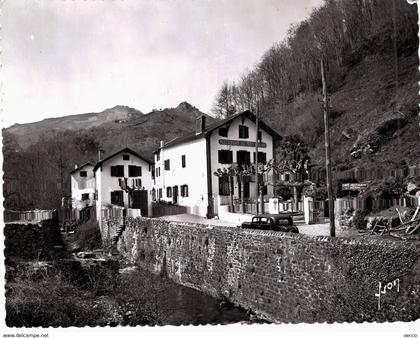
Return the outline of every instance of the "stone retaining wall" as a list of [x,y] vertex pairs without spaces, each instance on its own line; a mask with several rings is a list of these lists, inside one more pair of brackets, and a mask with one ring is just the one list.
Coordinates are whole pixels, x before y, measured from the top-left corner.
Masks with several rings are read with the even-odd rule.
[[[326,322],[361,321],[411,321],[419,318],[420,276],[420,247],[416,242],[369,239],[356,240],[324,237],[309,237],[302,235],[220,227],[209,227],[192,224],[183,224],[143,218],[139,219],[127,219],[125,231],[119,239],[118,248],[126,260],[151,271],[164,273],[178,283],[207,293],[217,297],[223,297],[272,321],[279,322]],[[105,227],[112,229],[119,220],[110,220]],[[380,308],[378,311],[378,291],[380,282],[382,291],[380,301]]]
[[59,246],[63,245],[59,225],[56,219],[50,219],[31,224],[19,223],[7,223],[4,228],[5,242],[5,258],[16,257],[30,259],[44,259],[49,257],[55,251],[54,246]]

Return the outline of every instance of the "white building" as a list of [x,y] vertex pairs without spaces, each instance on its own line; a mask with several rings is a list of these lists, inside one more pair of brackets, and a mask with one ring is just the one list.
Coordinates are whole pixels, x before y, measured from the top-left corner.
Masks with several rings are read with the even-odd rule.
[[[255,162],[255,149],[257,134],[255,120],[255,115],[247,110],[207,126],[205,124],[205,115],[197,121],[196,132],[175,139],[161,146],[154,154],[155,158],[154,179],[155,200],[162,201],[187,207],[187,212],[197,215],[211,217],[217,213],[217,201],[229,198],[229,181],[218,177],[213,174],[218,168],[228,167],[232,164],[250,164]],[[281,137],[277,133],[261,121],[259,121],[259,162],[270,161],[273,157],[273,141]],[[236,179],[234,183],[234,197],[239,199],[243,193],[245,199],[256,200],[257,194],[255,179],[251,178],[241,189]],[[264,190],[266,198],[273,196],[272,186],[268,185]]]
[[[95,205],[95,179],[93,170],[94,166],[89,162],[79,167],[76,165],[74,170],[71,171],[71,189],[72,205],[73,215],[78,221],[81,217],[81,213],[85,210]],[[90,210],[89,215],[90,217]]]
[[[96,191],[97,199],[96,203],[97,219],[101,225],[102,214],[104,210],[113,207],[118,207],[131,210],[135,209],[140,210],[141,216],[147,216],[151,215],[151,203],[152,175],[151,177],[152,162],[127,147],[98,162],[93,169],[96,180]],[[134,217],[139,213],[133,213]]]

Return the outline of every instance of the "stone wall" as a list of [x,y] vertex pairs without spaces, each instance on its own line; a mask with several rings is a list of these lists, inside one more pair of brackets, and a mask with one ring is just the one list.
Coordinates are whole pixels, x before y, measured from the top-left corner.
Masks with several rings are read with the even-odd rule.
[[54,246],[62,246],[62,241],[61,234],[58,222],[55,218],[50,220],[46,220],[31,224],[23,223],[8,223],[4,225],[5,245],[5,257],[8,258],[14,257],[30,259],[44,259],[50,257],[55,251]]
[[[148,219],[127,219],[125,230],[118,240],[118,249],[127,260],[151,271],[164,273],[177,283],[200,290],[217,297],[223,297],[272,321],[279,322],[321,322],[366,321],[410,321],[419,318],[420,276],[420,255],[419,244],[414,242],[367,239],[346,239],[323,237],[308,237],[304,235],[221,227],[209,227],[193,224],[184,224]],[[380,281],[387,292],[381,295],[379,311],[377,295]],[[112,228],[119,220],[110,220],[105,227]],[[398,280],[399,292],[395,283],[387,284]]]

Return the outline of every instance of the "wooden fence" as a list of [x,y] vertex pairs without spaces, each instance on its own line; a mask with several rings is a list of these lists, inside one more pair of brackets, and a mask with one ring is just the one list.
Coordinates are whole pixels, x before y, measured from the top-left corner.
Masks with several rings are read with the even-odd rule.
[[[343,171],[333,171],[333,180],[351,180],[361,182],[368,180],[373,180],[382,179],[390,177],[411,177],[420,176],[420,164],[418,165],[414,165],[402,168],[387,169],[383,168],[373,168],[369,169],[359,168],[355,168]],[[321,167],[316,167],[311,169],[310,176],[310,180],[315,181],[313,182],[325,181],[325,168]]]
[[53,219],[58,219],[58,214],[57,210],[35,210],[23,211],[19,211],[6,210],[4,213],[4,223],[19,222],[39,222],[44,220]]
[[157,203],[152,203],[152,213],[153,217],[158,217],[162,216],[175,215],[180,214],[187,213],[187,208],[183,206],[174,205]]
[[378,211],[386,209],[393,207],[415,207],[419,205],[419,198],[412,196],[406,196],[396,199],[381,199],[361,198],[356,197],[354,198],[339,198],[335,200],[334,210],[336,215],[340,214],[344,211],[349,209],[360,210],[369,210]]

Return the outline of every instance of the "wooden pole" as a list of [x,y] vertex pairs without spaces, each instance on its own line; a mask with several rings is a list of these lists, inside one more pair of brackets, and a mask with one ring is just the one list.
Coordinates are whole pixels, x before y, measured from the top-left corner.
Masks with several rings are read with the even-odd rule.
[[258,172],[258,139],[259,119],[259,104],[257,101],[256,118],[256,133],[255,160],[255,172],[256,192],[256,210],[257,216],[259,213],[259,207],[258,203],[259,191]]
[[322,82],[323,102],[324,121],[325,137],[325,145],[326,167],[326,176],[328,196],[329,207],[330,229],[330,236],[335,238],[335,229],[334,208],[333,191],[331,182],[332,178],[331,159],[330,141],[329,126],[328,101],[326,79],[324,65],[324,59],[322,56],[321,61],[321,70]]

